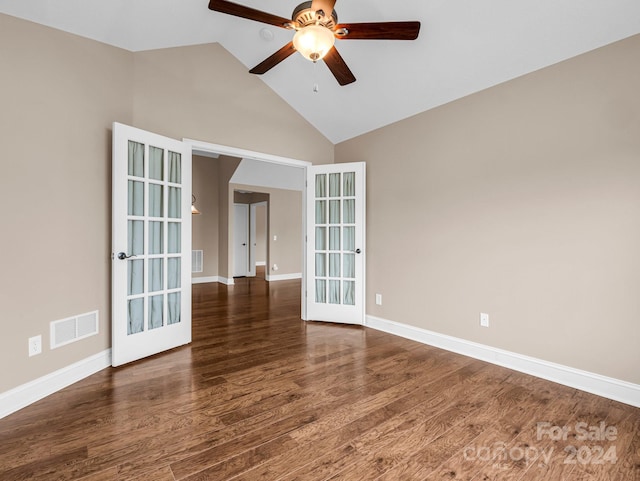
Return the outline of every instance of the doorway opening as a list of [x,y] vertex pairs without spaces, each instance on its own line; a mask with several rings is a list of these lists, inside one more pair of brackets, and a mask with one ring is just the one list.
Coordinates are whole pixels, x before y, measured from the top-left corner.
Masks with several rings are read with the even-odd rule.
[[265,268],[268,258],[268,232],[269,220],[268,215],[270,194],[238,189],[234,189],[233,226],[233,240],[232,244],[234,261],[233,274],[234,279],[241,277],[255,277],[260,273],[261,277],[265,278]]
[[[306,169],[312,163],[192,140],[182,139],[191,146],[194,161],[193,192],[197,199],[197,208],[204,214],[193,217],[193,249],[203,249],[198,245],[200,233],[207,230],[202,222],[207,215],[205,211],[208,205],[214,206],[213,223],[220,227],[216,233],[209,225],[209,248],[213,250],[212,254],[203,253],[204,268],[202,273],[193,273],[192,283],[217,282],[229,285],[235,285],[234,275],[262,276],[267,282],[291,279],[304,279],[305,273],[305,211],[304,200]],[[247,243],[247,252],[242,254],[243,259],[248,258],[246,269],[241,267],[242,272],[235,272],[235,247],[234,243],[235,207],[239,203],[248,204],[248,234]],[[198,162],[207,169],[215,170],[216,161],[220,172],[217,182],[207,186],[204,176],[197,174],[195,169]],[[302,303],[301,310],[304,319],[305,307]]]

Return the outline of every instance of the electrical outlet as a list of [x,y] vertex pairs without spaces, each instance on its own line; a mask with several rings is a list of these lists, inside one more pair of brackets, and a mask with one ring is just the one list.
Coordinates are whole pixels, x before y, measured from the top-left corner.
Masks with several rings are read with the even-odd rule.
[[375,301],[376,305],[382,305],[382,295],[380,294],[376,294],[375,297]]
[[489,327],[489,314],[485,313],[480,313],[480,326],[485,327]]
[[38,335],[28,339],[28,349],[29,357],[40,354],[42,351],[42,336]]

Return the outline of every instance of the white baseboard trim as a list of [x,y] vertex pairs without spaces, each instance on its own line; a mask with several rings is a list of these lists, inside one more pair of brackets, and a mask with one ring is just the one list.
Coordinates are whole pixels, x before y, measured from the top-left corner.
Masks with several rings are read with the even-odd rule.
[[192,277],[192,284],[208,283],[213,282],[219,282],[219,277],[217,276],[211,276],[207,277]]
[[111,365],[111,348],[70,365],[37,379],[0,394],[0,419],[9,415],[68,386],[89,376]]
[[366,315],[365,326],[378,330],[484,361],[528,374],[640,408],[640,385],[554,363],[439,333],[373,316]]
[[267,282],[277,281],[288,280],[299,279],[303,278],[301,273],[293,273],[291,274],[284,274],[272,275],[266,274],[265,277]]
[[216,282],[221,283],[227,285],[234,285],[235,283],[233,278],[228,278],[217,276],[210,276],[206,277],[192,277],[192,284],[208,283],[212,282]]
[[257,266],[266,266],[266,261],[256,261],[255,264]]

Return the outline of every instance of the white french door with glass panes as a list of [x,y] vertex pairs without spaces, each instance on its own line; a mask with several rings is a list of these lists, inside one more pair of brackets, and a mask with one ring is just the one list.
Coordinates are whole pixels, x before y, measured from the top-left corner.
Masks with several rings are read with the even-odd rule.
[[182,142],[121,124],[113,123],[112,236],[112,365],[117,366],[191,342],[191,281],[190,277],[191,233],[191,148]]
[[307,195],[306,199],[307,237],[305,298],[306,302],[306,319],[334,322],[358,324],[364,324],[365,296],[365,162],[312,166],[307,168]]

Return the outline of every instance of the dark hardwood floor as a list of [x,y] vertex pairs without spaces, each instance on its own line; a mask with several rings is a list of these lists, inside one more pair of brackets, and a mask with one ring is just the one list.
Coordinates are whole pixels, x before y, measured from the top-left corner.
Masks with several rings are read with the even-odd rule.
[[[235,287],[212,284],[193,285],[193,344],[121,368],[104,370],[0,421],[0,477],[1,481],[38,480],[244,480],[504,480],[640,480],[640,409],[366,328],[300,321],[300,281],[266,282],[262,279],[238,279]],[[582,439],[583,430],[594,439]]]

